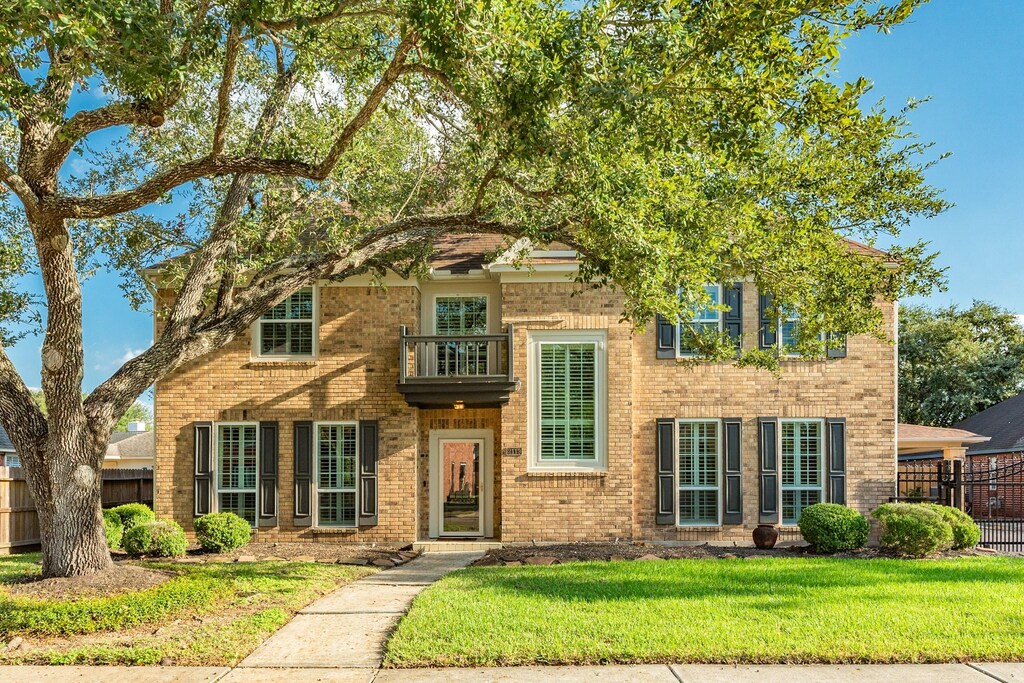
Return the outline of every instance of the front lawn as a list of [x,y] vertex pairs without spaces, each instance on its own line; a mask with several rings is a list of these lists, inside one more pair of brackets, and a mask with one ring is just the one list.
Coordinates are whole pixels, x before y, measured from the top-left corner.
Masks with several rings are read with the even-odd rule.
[[12,595],[4,585],[39,572],[38,554],[0,557],[0,645],[20,637],[25,645],[14,650],[0,647],[0,664],[29,663],[52,664],[152,664],[167,660],[177,665],[231,665],[241,660],[267,637],[286,623],[297,610],[341,585],[375,571],[369,568],[317,563],[268,562],[207,564],[143,563],[147,567],[170,571],[178,575],[156,587],[118,595],[70,600],[42,599]]
[[928,662],[1024,659],[1024,560],[1004,557],[967,557],[929,561],[777,558],[574,563],[547,567],[479,567],[453,573],[422,593],[387,645],[385,663],[396,667],[638,662]]

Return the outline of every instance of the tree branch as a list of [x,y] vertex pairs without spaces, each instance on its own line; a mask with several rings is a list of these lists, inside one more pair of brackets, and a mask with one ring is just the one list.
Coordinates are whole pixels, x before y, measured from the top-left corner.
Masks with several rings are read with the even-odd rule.
[[237,63],[238,51],[241,43],[240,34],[236,26],[232,25],[228,32],[224,67],[221,81],[218,91],[218,113],[214,133],[211,155],[216,156],[222,154],[224,146],[227,122],[230,114],[230,92],[234,79]]
[[350,9],[360,4],[361,0],[345,0],[340,2],[330,11],[319,15],[309,16],[299,16],[276,20],[257,20],[260,26],[266,29],[281,31],[293,29],[299,26],[317,26],[342,17]]
[[27,214],[31,215],[38,207],[38,198],[22,177],[15,172],[6,162],[0,159],[0,181],[14,192],[22,202],[25,207]]
[[18,373],[4,348],[0,345],[0,422],[23,457],[28,458],[34,457],[47,433],[46,419],[32,397],[31,393]]

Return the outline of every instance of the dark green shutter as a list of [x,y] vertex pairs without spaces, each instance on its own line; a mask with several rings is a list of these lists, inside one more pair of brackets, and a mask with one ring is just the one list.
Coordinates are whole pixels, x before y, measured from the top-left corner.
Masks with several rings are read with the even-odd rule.
[[723,285],[723,304],[729,306],[729,310],[723,312],[723,328],[725,333],[731,337],[738,354],[741,350],[742,346],[743,323],[742,308],[742,297],[743,285],[740,281],[729,285]]
[[671,525],[675,523],[674,458],[675,432],[675,420],[670,418],[660,418],[656,422],[657,476],[656,525]]
[[771,314],[771,310],[772,294],[761,294],[759,297],[759,316],[760,320],[759,331],[759,347],[762,349],[770,349],[777,347],[777,331],[778,319]]
[[194,515],[198,517],[212,512],[213,482],[213,459],[212,454],[213,426],[212,422],[197,422],[193,423],[194,431]]
[[[828,358],[845,358],[847,355],[847,336],[845,333],[837,332],[830,332],[828,335],[828,347],[826,353]],[[833,347],[833,340],[837,339],[840,339],[842,343]]]
[[766,524],[778,524],[780,520],[779,509],[779,459],[777,435],[778,431],[778,419],[770,417],[758,418],[758,443],[760,487],[759,523]]
[[279,451],[278,432],[278,423],[274,421],[264,421],[259,423],[259,512],[257,526],[262,527],[276,527],[278,523],[278,455]]
[[659,313],[656,318],[656,328],[657,346],[656,357],[660,359],[667,358],[675,358],[677,341],[678,327],[676,323],[670,321]]
[[360,504],[358,526],[376,526],[378,522],[378,470],[379,448],[379,433],[378,422],[374,420],[359,421],[359,488]]
[[741,418],[724,418],[723,423],[723,524],[743,524],[742,485]]
[[294,481],[295,493],[294,516],[294,526],[299,527],[311,526],[313,522],[312,509],[313,459],[313,423],[308,421],[294,422]]
[[846,505],[846,418],[828,418],[826,422],[826,441],[828,469],[828,502]]

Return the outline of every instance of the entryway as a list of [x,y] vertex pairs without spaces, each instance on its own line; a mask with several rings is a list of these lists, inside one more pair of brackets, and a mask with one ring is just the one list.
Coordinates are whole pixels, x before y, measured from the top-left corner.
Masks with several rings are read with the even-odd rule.
[[489,538],[493,536],[493,433],[489,430],[431,430],[430,435],[429,531],[430,538]]

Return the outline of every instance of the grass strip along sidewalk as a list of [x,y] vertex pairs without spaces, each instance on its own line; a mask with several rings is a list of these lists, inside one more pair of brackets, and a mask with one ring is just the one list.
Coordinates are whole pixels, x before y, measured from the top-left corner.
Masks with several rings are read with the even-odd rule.
[[1024,558],[967,557],[958,559],[912,561],[881,559],[784,558],[573,563],[546,567],[474,567],[448,576],[420,595],[386,647],[385,664],[392,667],[665,662],[835,663],[1024,660]]

